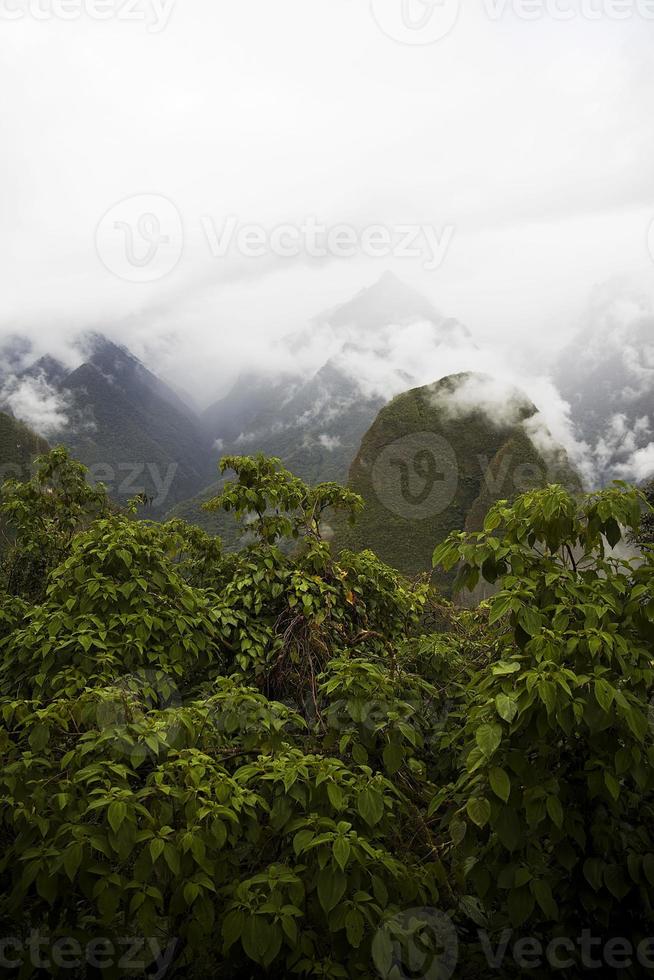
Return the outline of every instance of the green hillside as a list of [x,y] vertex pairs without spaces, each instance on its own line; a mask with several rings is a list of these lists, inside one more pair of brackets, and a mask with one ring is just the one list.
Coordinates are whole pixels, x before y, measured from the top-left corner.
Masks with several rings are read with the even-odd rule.
[[31,464],[35,457],[48,451],[48,444],[43,438],[37,435],[24,424],[4,412],[0,412],[0,483],[9,478],[17,478],[24,479],[28,478]]
[[214,511],[206,511],[203,505],[220,494],[229,476],[224,476],[195,496],[178,504],[167,513],[165,520],[181,519],[200,528],[208,534],[220,537],[226,550],[230,551],[238,549],[241,539],[240,526],[232,513],[228,513],[222,510]]
[[[358,550],[371,548],[387,563],[412,576],[431,569],[433,548],[455,530],[479,531],[491,504],[498,499],[513,499],[520,493],[556,481],[578,489],[580,482],[570,465],[564,450],[556,446],[547,462],[533,444],[522,424],[538,412],[529,399],[517,393],[509,408],[498,411],[499,422],[478,408],[448,412],[448,404],[464,382],[484,380],[480,375],[456,375],[400,395],[382,410],[366,435],[350,470],[349,487],[364,498],[365,508],[355,527],[338,524],[335,530],[336,543]],[[439,584],[448,588],[453,575],[440,574]]]
[[[41,437],[37,435],[24,424],[8,414],[0,411],[0,487],[7,479],[15,479],[23,481],[29,479],[33,460],[38,456],[47,452],[49,448],[47,442]],[[3,520],[0,516],[0,553],[4,552],[8,543],[7,531]]]

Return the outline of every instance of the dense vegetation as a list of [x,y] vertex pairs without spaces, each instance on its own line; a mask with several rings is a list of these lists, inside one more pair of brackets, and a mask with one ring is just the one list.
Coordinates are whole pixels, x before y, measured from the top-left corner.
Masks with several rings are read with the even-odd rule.
[[[117,512],[61,449],[40,460],[35,477],[4,485],[1,512],[14,528],[14,545],[4,559],[0,622],[1,726],[0,911],[4,960],[23,976],[121,976],[370,978],[461,977],[524,976],[524,957],[530,954],[529,976],[578,977],[587,963],[579,935],[590,930],[605,977],[614,973],[605,942],[625,937],[636,947],[654,934],[654,749],[648,708],[653,686],[654,561],[649,550],[633,565],[612,555],[607,546],[638,532],[644,498],[625,485],[577,498],[558,485],[494,504],[479,533],[457,532],[436,550],[435,561],[472,589],[483,576],[497,593],[475,613],[456,610],[425,580],[407,581],[371,553],[334,552],[320,532],[336,511],[355,519],[362,501],[334,483],[310,488],[271,459],[229,458],[222,465],[237,474],[212,506],[224,508],[248,524],[252,544],[237,554],[224,554],[219,541],[180,521],[158,524],[138,519],[136,506]],[[642,977],[646,945],[618,975]],[[554,943],[546,958],[534,967],[534,948]]]

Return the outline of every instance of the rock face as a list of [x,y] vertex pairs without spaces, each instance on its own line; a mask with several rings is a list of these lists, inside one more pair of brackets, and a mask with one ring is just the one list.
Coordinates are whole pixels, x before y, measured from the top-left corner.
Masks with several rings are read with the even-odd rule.
[[[336,526],[336,543],[357,549],[370,548],[389,564],[411,576],[431,570],[433,549],[454,530],[479,530],[491,504],[498,499],[510,499],[527,490],[556,481],[577,489],[581,486],[564,450],[554,443],[541,422],[536,408],[520,391],[504,388],[485,375],[461,374],[403,393],[381,410],[365,437],[350,470],[349,487],[363,497],[366,506],[354,529]],[[437,574],[435,581],[447,590],[451,585],[451,578]]]

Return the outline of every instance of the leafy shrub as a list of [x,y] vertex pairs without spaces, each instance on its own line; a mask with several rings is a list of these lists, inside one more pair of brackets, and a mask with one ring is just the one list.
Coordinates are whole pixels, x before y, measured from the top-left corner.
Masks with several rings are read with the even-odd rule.
[[[179,521],[159,525],[109,510],[99,490],[89,497],[76,465],[58,451],[41,468],[75,492],[42,493],[42,483],[10,486],[4,493],[16,520],[15,552],[5,571],[0,609],[0,794],[0,914],[6,933],[21,943],[22,976],[40,975],[29,952],[30,933],[83,944],[147,937],[142,974],[192,977],[402,977],[401,943],[428,954],[430,938],[415,908],[448,914],[458,930],[461,976],[488,976],[477,930],[483,926],[495,941],[508,926],[541,938],[572,935],[585,924],[639,939],[651,931],[654,882],[653,799],[654,751],[649,720],[654,620],[651,551],[630,563],[609,549],[637,530],[643,498],[624,486],[578,500],[557,486],[494,506],[481,533],[453,535],[434,556],[471,588],[482,575],[499,591],[478,611],[459,611],[423,584],[408,582],[370,552],[335,554],[321,534],[330,512],[357,513],[357,498],[332,484],[309,489],[273,460],[229,459],[237,477],[221,498],[250,529],[250,544],[237,555],[224,555],[219,542]],[[51,959],[48,975],[125,976],[118,960],[75,973]],[[33,506],[57,537],[37,577],[35,561],[44,530]]]
[[521,497],[512,508],[501,502],[488,513],[482,534],[453,536],[436,552],[435,560],[460,565],[460,581],[474,587],[480,573],[493,582],[501,575],[501,589],[490,602],[489,626],[497,633],[496,656],[471,679],[472,698],[460,725],[451,732],[448,743],[461,759],[458,780],[435,796],[431,812],[447,811],[442,829],[450,834],[453,865],[461,887],[473,889],[493,929],[524,927],[531,936],[577,936],[581,922],[615,936],[630,936],[636,945],[651,934],[654,893],[654,749],[649,704],[654,684],[654,609],[652,552],[636,564],[611,552],[625,534],[638,531],[640,494],[618,487],[577,500],[557,486]]

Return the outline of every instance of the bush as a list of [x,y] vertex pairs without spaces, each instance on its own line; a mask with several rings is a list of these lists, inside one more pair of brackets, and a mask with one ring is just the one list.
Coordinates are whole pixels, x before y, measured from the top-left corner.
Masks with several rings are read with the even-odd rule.
[[[433,943],[458,944],[460,976],[488,977],[479,929],[497,946],[506,927],[546,941],[586,926],[640,940],[651,930],[654,881],[652,736],[649,723],[654,617],[651,552],[637,564],[613,557],[607,546],[638,530],[642,498],[624,486],[578,500],[556,486],[492,508],[482,534],[453,535],[435,556],[472,588],[481,574],[500,589],[478,612],[458,611],[422,583],[410,583],[371,553],[332,552],[321,531],[334,509],[356,514],[358,498],[332,484],[309,489],[273,460],[232,458],[236,479],[211,506],[227,505],[249,527],[251,544],[237,555],[224,555],[219,542],[179,521],[159,525],[108,510],[101,496],[88,497],[77,466],[59,453],[43,465],[76,492],[40,494],[38,482],[6,490],[16,518],[15,554],[7,566],[0,612],[2,852],[0,914],[23,975],[236,977],[388,977],[453,975]],[[128,938],[143,963],[133,970],[106,954],[100,966],[60,966],[61,949],[119,949]],[[30,507],[47,509],[49,526],[61,531],[41,570],[19,579],[12,570],[36,556],[43,526]],[[37,931],[49,966],[35,966],[29,938]],[[501,976],[521,976],[519,965],[503,963]],[[429,930],[430,914],[452,931]],[[578,961],[561,976],[578,976]]]

